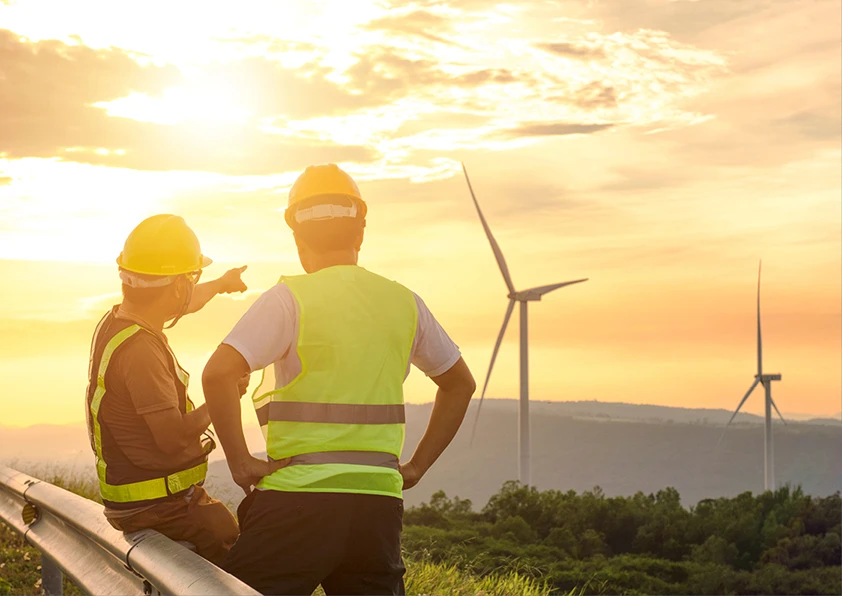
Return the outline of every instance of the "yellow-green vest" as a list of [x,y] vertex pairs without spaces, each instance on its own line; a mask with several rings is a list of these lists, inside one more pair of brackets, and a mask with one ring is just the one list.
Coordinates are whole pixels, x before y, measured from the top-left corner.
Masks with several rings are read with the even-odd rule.
[[[106,314],[98,325],[93,337],[89,365],[89,383],[87,395],[87,417],[92,447],[96,456],[96,465],[101,496],[104,504],[112,508],[127,508],[151,504],[185,492],[194,484],[200,484],[206,479],[208,448],[203,457],[186,468],[175,467],[166,474],[139,468],[126,458],[113,440],[103,440],[110,437],[102,426],[99,415],[103,401],[109,399],[106,375],[109,363],[116,351],[138,333],[154,333],[137,324],[115,317],[113,311]],[[181,368],[169,347],[165,345],[172,359],[172,371],[178,380],[179,408],[185,414],[195,409],[186,392],[190,375]],[[115,470],[119,479],[131,481],[114,482]]]
[[258,418],[266,440],[268,457],[275,460],[291,457],[292,463],[261,480],[257,488],[296,492],[333,492],[383,495],[402,498],[402,483],[398,465],[405,435],[403,384],[417,327],[417,306],[413,293],[401,285],[356,266],[334,266],[306,275],[280,278],[292,293],[298,307],[299,326],[296,350],[301,362],[301,372],[285,387],[262,395],[254,400]]

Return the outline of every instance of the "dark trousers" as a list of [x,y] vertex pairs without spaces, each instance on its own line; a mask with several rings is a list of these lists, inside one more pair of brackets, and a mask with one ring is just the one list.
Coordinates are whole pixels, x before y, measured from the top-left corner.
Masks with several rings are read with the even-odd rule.
[[339,493],[297,493],[268,490],[253,492],[239,508],[241,534],[229,552],[222,568],[264,594],[310,596],[320,583],[327,594],[404,595],[404,566],[402,562],[400,540],[402,528],[403,501],[393,497]]
[[237,538],[238,532],[237,522],[232,514],[223,503],[211,498],[202,486],[195,486],[193,494],[188,502],[182,497],[158,503],[149,509],[122,519],[109,519],[109,523],[115,528],[126,533],[130,533],[149,528],[154,529],[173,540],[190,542],[196,547],[197,553],[215,564],[220,565]]

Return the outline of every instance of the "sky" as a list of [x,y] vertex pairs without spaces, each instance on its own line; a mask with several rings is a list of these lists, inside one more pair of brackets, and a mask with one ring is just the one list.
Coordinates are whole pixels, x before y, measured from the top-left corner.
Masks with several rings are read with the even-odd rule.
[[[200,237],[203,251],[215,260],[205,280],[246,263],[246,295],[217,298],[201,312],[183,319],[168,337],[194,379],[191,396],[202,403],[199,376],[208,356],[251,303],[281,275],[302,273],[283,213],[290,184],[307,164],[336,162],[354,176],[370,209],[360,264],[416,290],[456,342],[481,385],[506,307],[506,290],[460,171],[462,161],[519,289],[585,277],[590,281],[550,293],[529,309],[530,393],[534,400],[593,400],[734,409],[755,374],[755,307],[758,261],[763,258],[762,307],[765,370],[784,375],[772,391],[784,414],[830,416],[842,411],[842,221],[840,5],[836,0],[527,0],[506,4],[487,0],[381,1],[243,0],[237,3],[0,0],[0,425],[82,422],[89,342],[95,323],[120,294],[115,260],[129,231],[146,216],[162,212],[181,214]],[[518,392],[518,316],[513,317],[487,391],[489,397],[515,397]],[[405,384],[407,402],[431,402],[436,387],[416,370]],[[763,400],[757,393],[743,408],[761,414]]]

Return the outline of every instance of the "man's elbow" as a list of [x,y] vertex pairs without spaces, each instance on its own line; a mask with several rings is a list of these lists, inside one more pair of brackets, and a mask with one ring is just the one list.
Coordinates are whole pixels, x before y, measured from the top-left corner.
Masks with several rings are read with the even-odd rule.
[[[249,371],[244,359],[232,348],[223,343],[217,349],[211,357],[203,370],[202,377],[202,383],[207,397],[208,389],[227,385],[236,387],[237,383],[243,375],[248,373]],[[237,358],[233,357],[235,354]]]
[[208,362],[203,370],[201,379],[204,388],[218,384],[224,376],[219,368],[215,366],[212,360]]
[[466,366],[457,378],[453,380],[450,390],[453,393],[457,395],[466,402],[470,401],[470,400],[476,391],[477,387],[475,379]]
[[469,368],[463,359],[460,359],[460,365],[457,370],[459,374],[458,376],[457,383],[459,387],[459,391],[468,399],[472,397],[476,390],[477,386],[476,382]]
[[[215,386],[225,382],[231,376],[223,365],[218,356],[218,350],[210,358],[203,370],[202,377],[202,383],[204,388]],[[237,382],[235,378],[233,382]]]
[[461,392],[467,402],[470,400],[476,391],[477,387],[476,381],[469,371],[467,375],[464,379],[461,388]]
[[477,384],[473,376],[469,374],[469,378],[466,384],[466,392],[469,398],[475,394],[477,388]]

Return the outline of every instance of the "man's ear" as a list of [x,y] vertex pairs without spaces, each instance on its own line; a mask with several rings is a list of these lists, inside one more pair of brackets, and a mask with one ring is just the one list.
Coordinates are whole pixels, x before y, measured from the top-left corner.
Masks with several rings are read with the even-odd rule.
[[184,276],[179,276],[173,284],[172,283],[175,298],[180,299],[184,297],[186,293],[186,289],[185,285],[186,279]]
[[359,231],[356,244],[356,251],[360,253],[362,243],[364,239],[365,225],[365,220],[363,220],[362,225]]

